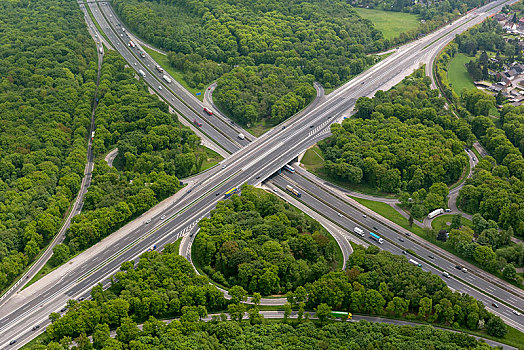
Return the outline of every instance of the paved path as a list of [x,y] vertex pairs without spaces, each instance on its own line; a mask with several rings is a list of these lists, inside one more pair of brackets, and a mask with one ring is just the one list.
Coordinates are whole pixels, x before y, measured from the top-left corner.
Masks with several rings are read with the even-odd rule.
[[[302,168],[301,166],[297,166],[297,171],[302,175],[308,178],[321,183],[349,196],[385,203],[389,205],[405,218],[409,221],[409,214],[399,206],[399,202],[397,198],[388,198],[365,194],[347,189],[329,182]],[[472,216],[459,210],[456,204],[460,189],[464,186],[464,181],[460,185],[450,190],[448,198],[448,207],[452,211],[445,214],[459,214],[468,219],[471,220]],[[470,165],[470,170],[467,176],[468,178],[472,176],[474,166],[478,163],[478,159],[476,159],[472,151],[468,150],[466,152],[468,156]],[[422,222],[415,220],[413,221],[417,226],[431,228],[431,223],[434,218],[430,219],[426,216]]]
[[[383,323],[401,326],[406,325],[415,327],[418,326],[427,326],[428,324],[412,322],[407,321],[364,315],[359,315],[353,314],[352,318],[353,319],[345,322],[356,322],[365,321],[375,323]],[[517,350],[517,348],[495,341],[477,336],[473,336],[477,339],[485,342],[492,347],[500,347],[506,350]],[[260,314],[266,319],[284,319],[284,311],[278,310],[273,311],[260,311]],[[210,314],[206,317],[201,319],[202,321],[207,322],[213,321],[221,316],[221,314]],[[436,326],[429,325],[434,328],[456,333],[461,333],[463,332],[448,329]],[[288,319],[298,319],[298,311],[292,311]],[[317,319],[317,318],[314,312],[307,311],[303,314],[309,314],[309,319]],[[110,331],[110,338],[115,338],[117,334],[115,330]],[[179,319],[169,319],[162,321],[167,324]],[[247,312],[243,315],[243,320],[248,320],[249,316]],[[141,330],[143,329],[143,324],[140,324],[136,327]],[[226,313],[227,320],[231,320],[230,315]],[[92,342],[92,336],[88,337]],[[341,321],[340,319],[336,319],[334,320]]]
[[[94,163],[92,148],[93,139],[91,136],[95,129],[95,113],[97,106],[97,96],[100,79],[103,56],[103,47],[99,44],[97,45],[98,67],[96,86],[95,92],[93,98],[92,112],[90,124],[90,128],[88,135],[86,158],[86,163],[84,173],[79,191],[74,201],[69,207],[69,211],[60,229],[46,249],[40,256],[18,280],[0,298],[0,306],[21,290],[25,284],[38,274],[41,269],[52,256],[54,247],[65,239],[65,234],[70,225],[72,218],[81,212],[84,196],[88,189],[91,183],[91,179]],[[89,31],[94,41],[98,43],[99,34],[91,27]],[[85,7],[81,7],[84,11],[84,17],[89,25],[91,19],[85,11]]]
[[113,162],[116,157],[118,154],[118,148],[115,148],[115,149],[111,151],[106,155],[105,160],[110,168],[111,167],[112,167]]

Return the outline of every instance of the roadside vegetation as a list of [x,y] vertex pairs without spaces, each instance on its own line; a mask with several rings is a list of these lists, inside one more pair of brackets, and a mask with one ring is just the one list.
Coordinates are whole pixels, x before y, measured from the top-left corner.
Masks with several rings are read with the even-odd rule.
[[[318,348],[325,348],[320,344],[346,346],[352,343],[377,347],[399,346],[425,348],[430,344],[440,347],[487,349],[486,345],[465,334],[440,330],[427,326],[397,326],[363,321],[355,323],[331,322],[331,310],[337,310],[404,319],[445,326],[459,330],[471,331],[505,341],[508,329],[500,319],[485,310],[482,304],[470,296],[451,291],[440,278],[409,263],[404,256],[396,256],[373,246],[367,249],[357,246],[348,262],[350,267],[345,271],[333,271],[287,295],[288,302],[280,307],[284,312],[284,320],[266,320],[260,313],[260,293],[253,293],[253,304],[245,304],[247,293],[241,286],[230,288],[230,300],[225,299],[221,291],[211,284],[205,276],[197,275],[189,262],[177,254],[175,244],[167,244],[161,254],[155,251],[144,253],[136,266],[131,261],[123,264],[108,289],[96,285],[91,292],[92,300],[79,301],[71,300],[68,304],[68,311],[63,315],[56,313],[50,315],[52,324],[47,327],[44,335],[25,348],[30,350],[50,349],[57,350],[68,349],[74,340],[78,349],[164,348],[169,349],[235,348],[254,349],[263,345],[284,347],[316,343]],[[521,346],[522,333],[511,330],[513,344]],[[292,309],[298,310],[298,319],[288,319]],[[318,321],[310,322],[310,311],[315,311]],[[216,313],[209,322],[200,322],[210,313]],[[232,321],[226,321],[225,311],[230,315]],[[110,330],[116,330],[116,336],[110,337]],[[168,325],[161,319],[173,319]],[[246,311],[249,319],[241,320]]]
[[372,99],[364,97],[358,99],[355,107],[357,112],[352,118],[345,119],[341,125],[333,123],[332,130],[333,135],[318,143],[323,159],[321,168],[319,158],[315,159],[316,173],[324,174],[325,178],[347,183],[351,187],[364,185],[377,191],[397,195],[402,206],[411,212],[412,216],[420,220],[432,210],[438,208],[445,208],[447,204],[448,187],[459,179],[468,163],[468,158],[464,150],[475,138],[466,122],[456,119],[443,107],[444,99],[438,96],[438,91],[430,89],[429,78],[425,77],[423,69],[419,70],[392,89],[386,92],[380,91]]
[[240,286],[251,294],[257,292],[263,295],[283,294],[307,283],[316,280],[325,274],[342,266],[343,261],[337,261],[339,248],[336,242],[320,224],[272,194],[250,186],[242,186],[241,195],[233,195],[230,199],[220,202],[212,212],[211,217],[202,219],[199,223],[200,230],[193,245],[193,259],[196,265],[213,280],[226,287]]
[[374,28],[370,21],[361,19],[352,8],[343,1],[325,1],[305,2],[294,0],[276,2],[268,0],[224,1],[170,1],[166,2],[117,0],[113,2],[115,9],[130,28],[148,42],[169,52],[168,58],[172,66],[183,73],[183,80],[192,88],[202,90],[215,79],[218,85],[214,93],[214,102],[227,114],[243,125],[252,127],[262,122],[268,125],[276,125],[306,106],[315,97],[314,81],[318,81],[326,88],[337,87],[375,62],[377,58],[368,54],[390,47],[381,32]]
[[[515,268],[524,266],[524,245],[510,242],[511,236],[524,238],[524,163],[523,152],[524,108],[506,104],[502,95],[490,93],[477,89],[464,89],[459,96],[455,83],[451,85],[445,70],[458,55],[468,55],[475,58],[466,66],[467,73],[472,79],[496,82],[500,77],[492,75],[503,69],[503,65],[517,61],[524,62],[518,43],[512,38],[505,38],[501,27],[494,19],[489,19],[481,24],[458,36],[454,42],[447,46],[437,60],[436,73],[443,91],[448,99],[453,103],[452,107],[460,118],[468,122],[473,133],[490,155],[481,159],[473,171],[473,176],[466,180],[457,200],[458,207],[467,213],[474,214],[473,231],[464,228],[454,231],[452,242],[446,242],[457,254],[510,281],[521,287],[522,275],[515,273]],[[494,115],[493,110],[496,104],[504,106]],[[482,249],[484,256],[482,260],[478,255]],[[484,225],[475,225],[480,221]],[[508,7],[505,12],[511,11]],[[475,151],[477,159],[479,154]]]
[[[63,244],[57,245],[54,250],[57,265],[67,260],[71,254],[84,250],[143,213],[162,200],[176,193],[181,187],[179,180],[201,171],[208,158],[208,153],[200,144],[200,140],[189,128],[182,125],[173,114],[168,113],[168,106],[154,95],[149,93],[143,81],[135,79],[134,70],[125,67],[125,61],[118,55],[111,51],[105,54],[99,92],[100,97],[95,116],[96,131],[93,143],[93,152],[97,160],[93,172],[91,185],[85,196],[82,213],[74,217]],[[109,167],[102,157],[116,147],[120,150],[113,163],[113,167]]]
[[0,34],[0,73],[1,79],[0,98],[0,291],[8,287],[47,245],[60,227],[69,207],[79,190],[85,164],[87,141],[96,76],[96,48],[87,32],[83,18],[76,3],[62,0],[50,0],[29,5],[22,1],[1,2],[0,7],[0,20],[2,27]]
[[[430,2],[405,1],[389,0],[351,0],[347,2],[355,7],[358,13],[364,17],[368,14],[368,19],[374,23],[379,30],[384,25],[383,31],[386,38],[393,45],[415,39],[419,36],[430,32],[456,18],[464,14],[473,8],[481,6],[489,2],[488,0],[468,0],[464,1],[458,0]],[[419,25],[416,25],[414,18],[419,19]],[[398,27],[400,22],[405,28]]]

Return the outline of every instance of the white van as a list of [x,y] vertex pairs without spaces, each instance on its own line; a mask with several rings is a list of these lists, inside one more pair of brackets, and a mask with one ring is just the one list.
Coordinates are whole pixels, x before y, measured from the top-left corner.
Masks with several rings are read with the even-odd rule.
[[365,235],[364,231],[360,228],[359,227],[355,227],[354,230],[354,232],[360,235],[361,236],[365,236]]
[[241,133],[239,135],[238,133],[238,138],[242,140],[246,139],[245,138],[245,135]]

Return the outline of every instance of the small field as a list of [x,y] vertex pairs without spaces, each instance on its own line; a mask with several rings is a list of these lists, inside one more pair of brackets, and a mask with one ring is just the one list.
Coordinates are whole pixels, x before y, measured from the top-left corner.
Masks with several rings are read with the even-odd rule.
[[206,148],[206,153],[207,157],[205,161],[203,163],[200,172],[204,171],[214,166],[218,163],[223,160],[223,157],[214,151],[208,148]]
[[404,217],[392,207],[385,203],[349,196],[354,200],[393,222],[419,236],[424,236],[424,230],[415,224],[410,228],[408,220]]
[[356,12],[363,18],[371,21],[377,30],[381,31],[386,39],[392,39],[398,37],[401,33],[406,32],[419,27],[420,21],[416,15],[407,13],[360,8],[355,8]]
[[243,128],[251,134],[256,137],[259,137],[269,130],[275,126],[269,124],[264,121],[259,121],[254,125],[248,128]]
[[[141,46],[161,67],[178,82],[186,89],[192,94],[196,96],[199,100],[203,101],[204,94],[204,90],[200,90],[191,88],[183,78],[183,73],[173,68],[170,64],[167,56],[156,51],[148,48],[144,46]],[[201,95],[196,95],[197,91],[201,93]]]
[[[447,214],[445,215],[441,215],[436,217],[431,223],[433,229],[444,229],[448,230],[450,226],[446,223],[451,223],[453,216],[454,215]],[[471,227],[473,222],[463,217],[461,219],[461,223],[463,226],[467,226]]]
[[450,62],[448,68],[448,79],[454,91],[460,96],[463,90],[468,89],[475,88],[475,86],[472,79],[469,75],[465,66],[465,64],[474,59],[465,55],[461,53],[457,53]]
[[301,163],[305,165],[306,169],[309,171],[314,172],[319,169],[322,168],[324,160],[322,156],[322,152],[318,146],[319,145],[314,145],[314,146],[308,149],[301,160]]

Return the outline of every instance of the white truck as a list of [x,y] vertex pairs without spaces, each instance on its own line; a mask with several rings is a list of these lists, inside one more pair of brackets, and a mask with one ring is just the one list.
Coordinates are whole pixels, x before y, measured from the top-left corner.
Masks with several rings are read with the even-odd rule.
[[355,227],[354,230],[354,232],[361,236],[365,236],[364,230],[358,227]]
[[432,219],[438,215],[444,213],[444,209],[442,208],[438,208],[440,209],[436,209],[428,214],[428,219]]
[[414,265],[420,267],[422,267],[422,264],[417,261],[413,259],[409,259],[409,262]]
[[144,78],[146,77],[146,75],[144,71],[140,69],[139,71],[138,71],[140,75]]
[[167,83],[171,83],[171,79],[166,75],[162,75],[164,76],[162,77]]

